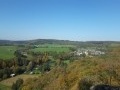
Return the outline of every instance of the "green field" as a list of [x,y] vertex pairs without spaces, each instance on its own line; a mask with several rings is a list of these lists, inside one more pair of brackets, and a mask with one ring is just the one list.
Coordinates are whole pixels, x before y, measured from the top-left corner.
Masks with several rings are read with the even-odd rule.
[[64,45],[50,44],[44,44],[42,45],[38,45],[38,47],[39,48],[31,49],[31,51],[36,52],[51,52],[51,51],[59,53],[60,52],[69,52],[71,50],[69,48],[74,46],[72,45]]
[[11,90],[11,88],[7,86],[0,84],[0,90]]
[[10,59],[14,57],[14,53],[17,48],[16,46],[0,46],[0,59]]
[[70,51],[69,48],[61,47],[56,47],[54,48],[49,47],[45,48],[39,48],[31,49],[31,51],[36,52],[50,52],[51,51],[60,53],[58,52],[69,52]]
[[[44,44],[40,45],[35,45],[38,47],[34,49],[30,49],[30,51],[37,52],[58,52],[56,53],[65,52],[69,52],[70,51],[70,47],[75,47],[72,45],[66,45],[52,44]],[[0,59],[6,60],[9,59],[14,58],[14,52],[18,49],[17,46],[0,46]],[[30,58],[32,57],[27,57]]]
[[38,47],[74,47],[74,45],[66,45],[54,44],[41,44],[43,45],[38,45]]

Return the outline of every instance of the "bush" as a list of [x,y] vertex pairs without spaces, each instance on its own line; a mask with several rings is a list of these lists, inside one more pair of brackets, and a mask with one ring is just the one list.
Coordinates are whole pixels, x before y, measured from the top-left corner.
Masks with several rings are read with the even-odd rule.
[[12,88],[12,90],[21,90],[21,87],[23,83],[23,79],[20,79],[20,78],[15,82],[17,83],[13,83]]
[[3,79],[6,79],[8,77],[7,74],[4,74],[3,77]]
[[79,90],[90,90],[90,88],[92,85],[92,81],[85,79],[81,79],[78,84]]

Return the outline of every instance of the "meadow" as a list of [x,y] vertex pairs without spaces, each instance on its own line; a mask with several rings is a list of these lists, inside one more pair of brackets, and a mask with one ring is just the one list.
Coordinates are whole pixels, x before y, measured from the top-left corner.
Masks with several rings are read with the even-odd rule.
[[[70,51],[70,47],[75,47],[72,45],[66,45],[52,44],[44,44],[40,45],[36,45],[39,47],[32,49],[30,49],[30,51],[37,52],[51,52],[51,51],[59,53],[60,52],[69,52]],[[6,60],[11,59],[15,57],[14,54],[14,52],[19,48],[16,46],[0,46],[0,59]]]
[[5,59],[3,60],[14,58],[14,53],[17,48],[16,46],[0,46],[0,59]]
[[38,47],[34,49],[31,49],[31,51],[36,52],[52,52],[50,51],[59,53],[62,52],[69,52],[70,51],[70,47],[75,47],[72,45],[65,45],[51,44],[44,44],[42,45],[38,45]]
[[68,45],[56,44],[40,44],[42,45],[38,45],[38,47],[74,47],[74,45]]

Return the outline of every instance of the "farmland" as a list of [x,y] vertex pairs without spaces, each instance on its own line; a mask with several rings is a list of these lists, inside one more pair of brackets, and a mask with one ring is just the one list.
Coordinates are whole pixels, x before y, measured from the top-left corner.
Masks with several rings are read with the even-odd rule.
[[9,59],[14,58],[14,53],[17,48],[16,46],[0,46],[0,59]]
[[73,47],[75,46],[71,45],[65,45],[51,44],[46,44],[42,45],[38,45],[38,47],[34,49],[31,49],[31,51],[36,52],[58,52],[56,53],[65,52],[69,52],[71,50],[68,48]]
[[61,47],[63,48],[59,47],[54,48],[48,47],[45,48],[41,47],[43,48],[39,47],[41,48],[31,49],[31,51],[36,52],[48,52],[52,51],[56,52],[54,51],[59,52],[69,52],[69,48]]
[[41,44],[37,46],[40,47],[74,47],[74,45],[70,45],[58,44]]
[[[73,45],[67,45],[53,44],[42,44],[38,45],[35,45],[38,47],[33,49],[30,48],[29,51],[36,52],[55,52],[59,53],[66,52],[70,52],[70,48],[72,47],[76,47]],[[6,60],[11,59],[15,57],[14,54],[15,51],[21,49],[21,47],[15,46],[7,46],[3,45],[5,46],[0,46],[0,59]],[[28,59],[29,57],[32,58],[31,55],[28,55]],[[25,52],[27,52],[26,50]]]

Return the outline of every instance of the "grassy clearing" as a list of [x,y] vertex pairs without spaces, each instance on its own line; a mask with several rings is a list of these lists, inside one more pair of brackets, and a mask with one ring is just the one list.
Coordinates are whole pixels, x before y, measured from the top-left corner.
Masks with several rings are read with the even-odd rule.
[[59,52],[57,53],[62,52],[69,52],[71,50],[69,48],[65,47],[49,47],[43,48],[45,47],[41,47],[39,48],[31,49],[31,51],[36,52],[49,52],[53,51],[54,52]]
[[10,78],[9,78],[0,82],[0,85],[4,85],[9,87],[13,86],[11,85],[16,82],[16,80],[20,78],[24,80],[25,81],[30,78],[38,77],[38,75],[30,75],[22,74],[24,75],[20,75]]
[[71,50],[68,48],[73,47],[75,46],[73,45],[66,45],[52,44],[41,44],[43,45],[38,45],[37,44],[38,48],[32,49],[29,51],[38,52],[52,52],[50,51],[54,52],[58,52],[56,53],[63,52],[69,52]]
[[10,59],[14,57],[14,53],[17,48],[16,46],[0,46],[0,59]]
[[5,85],[0,84],[0,90],[11,90],[11,88]]
[[29,51],[38,52],[52,52],[50,51],[54,52],[58,52],[56,53],[63,52],[69,52],[71,50],[68,48],[73,47],[75,46],[71,45],[66,45],[52,44],[44,44],[42,45],[38,45],[37,44],[38,48],[32,49]]
[[66,45],[54,44],[44,44],[42,45],[38,45],[38,47],[50,47],[48,48],[53,47],[55,48],[56,47],[74,47],[74,45]]

